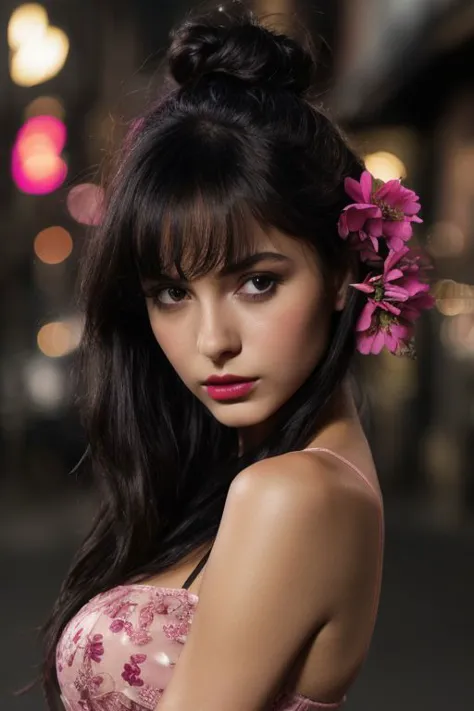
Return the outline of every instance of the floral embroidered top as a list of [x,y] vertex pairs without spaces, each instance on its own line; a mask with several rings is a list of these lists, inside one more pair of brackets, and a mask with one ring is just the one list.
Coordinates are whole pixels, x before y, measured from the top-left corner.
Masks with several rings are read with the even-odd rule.
[[[166,687],[187,637],[199,597],[185,589],[165,588],[129,583],[100,594],[85,605],[66,627],[57,646],[56,665],[62,700],[66,711],[159,711],[159,701]],[[272,704],[271,711],[328,711],[338,709],[341,704],[319,704],[299,694],[284,692]]]
[[[167,588],[135,583],[124,584],[95,596],[67,624],[58,643],[56,653],[56,666],[62,701],[67,711],[159,711],[159,703],[185,643],[199,598],[187,589],[203,567],[209,555],[209,550],[185,582],[183,588]],[[337,711],[345,701],[345,696],[338,704],[319,703],[289,689],[284,689],[273,701],[268,711]],[[373,486],[357,468],[338,454],[324,448],[306,448],[326,452],[344,462],[373,488]]]

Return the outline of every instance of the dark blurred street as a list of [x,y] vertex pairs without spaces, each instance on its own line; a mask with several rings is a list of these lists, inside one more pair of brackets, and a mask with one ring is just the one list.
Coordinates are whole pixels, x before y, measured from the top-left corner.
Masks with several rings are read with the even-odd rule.
[[[474,527],[467,525],[449,533],[438,531],[415,510],[400,505],[391,507],[387,512],[386,556],[380,612],[372,647],[364,669],[348,697],[346,711],[470,711],[474,704],[474,613],[472,603],[474,596]],[[4,711],[45,711],[39,690],[18,698],[11,697],[11,690],[20,687],[32,678],[38,651],[33,647],[34,630],[46,613],[68,564],[74,539],[74,524],[84,513],[78,503],[72,512],[50,511],[51,518],[56,520],[56,539],[41,539],[41,528],[36,531],[30,514],[27,522],[17,520],[2,526],[2,534],[18,535],[17,548],[2,542],[0,562],[3,580],[1,606],[4,614],[2,624],[5,654],[2,661],[0,707]],[[70,528],[63,528],[68,520]]]

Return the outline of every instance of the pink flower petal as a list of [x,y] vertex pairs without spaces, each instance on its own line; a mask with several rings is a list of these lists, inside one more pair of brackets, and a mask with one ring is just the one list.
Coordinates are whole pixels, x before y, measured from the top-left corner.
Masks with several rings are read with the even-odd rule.
[[363,171],[360,180],[360,184],[362,195],[364,199],[364,202],[369,202],[371,198],[372,188],[373,184],[373,180],[372,176],[369,171]]
[[370,293],[374,293],[375,289],[370,284],[366,283],[358,283],[349,285],[360,291],[368,294]]
[[347,219],[347,214],[346,212],[342,212],[338,222],[338,232],[340,236],[344,239],[348,237],[350,231],[349,230]]
[[417,202],[409,202],[404,204],[404,210],[405,214],[410,215],[416,215],[420,210],[421,209],[421,205]]
[[404,244],[404,240],[400,237],[397,236],[393,237],[387,238],[387,246],[391,249],[395,251],[399,251],[403,246]]
[[391,249],[385,261],[384,273],[386,273],[392,269],[409,251],[408,247],[402,243],[400,249],[396,250]]
[[372,346],[375,336],[374,334],[359,333],[357,337],[357,348],[360,353],[364,355],[370,354],[372,350]]
[[361,206],[350,206],[346,214],[347,216],[347,224],[350,231],[355,232],[361,230],[365,223],[367,219],[367,213],[365,209]]
[[399,221],[393,220],[394,221],[385,220],[383,228],[384,236],[389,239],[393,238],[397,238],[406,241],[410,239],[412,235],[412,231],[411,222],[403,220]]
[[385,344],[385,334],[383,330],[379,330],[375,335],[372,345],[371,353],[378,355],[381,352]]
[[384,300],[399,301],[403,302],[408,300],[409,296],[407,290],[400,286],[393,284],[389,284],[385,286],[384,295]]
[[373,218],[372,217],[368,219],[366,227],[368,234],[372,237],[381,237],[383,232],[383,221],[381,215]]
[[391,202],[387,198],[394,196],[398,193],[399,181],[393,179],[386,182],[379,187],[373,195],[378,199],[383,200],[386,202]]
[[356,327],[356,332],[365,331],[370,328],[373,314],[376,309],[376,305],[374,301],[369,300],[363,309],[359,317]]
[[368,202],[363,196],[361,187],[360,183],[351,177],[347,177],[344,182],[344,188],[346,193],[354,200],[359,203],[363,203]]
[[396,280],[404,277],[404,274],[402,270],[398,269],[393,269],[386,274],[385,275],[383,280],[387,282]]
[[385,343],[387,347],[390,352],[394,353],[398,350],[399,342],[395,335],[394,335],[390,330],[386,332],[385,337]]
[[385,311],[392,314],[397,316],[401,313],[401,309],[390,302],[385,301],[383,302],[379,302],[380,308]]
[[416,296],[420,293],[429,291],[429,284],[420,281],[415,277],[413,277],[404,279],[404,287],[408,294],[410,298]]

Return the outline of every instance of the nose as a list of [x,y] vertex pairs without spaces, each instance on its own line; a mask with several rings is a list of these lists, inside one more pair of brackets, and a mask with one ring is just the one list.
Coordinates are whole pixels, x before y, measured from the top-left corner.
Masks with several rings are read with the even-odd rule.
[[200,354],[216,363],[238,354],[241,349],[241,340],[237,323],[234,316],[215,304],[208,304],[202,307],[197,338],[197,349]]

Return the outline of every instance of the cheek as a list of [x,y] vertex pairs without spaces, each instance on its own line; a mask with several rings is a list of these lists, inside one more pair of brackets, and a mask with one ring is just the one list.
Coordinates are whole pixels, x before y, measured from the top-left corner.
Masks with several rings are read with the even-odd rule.
[[185,341],[185,331],[182,329],[174,329],[168,324],[165,326],[161,323],[159,318],[154,317],[153,312],[149,313],[150,325],[155,338],[162,350],[164,354],[175,369],[179,371],[180,362],[184,359],[184,355],[189,351],[189,346]]
[[304,364],[308,360],[312,366],[324,350],[327,341],[328,327],[328,317],[327,310],[319,301],[309,309],[307,304],[290,305],[286,308],[280,308],[276,317],[262,321],[254,331],[252,341],[272,354],[276,355],[281,366],[288,366],[289,362]]

